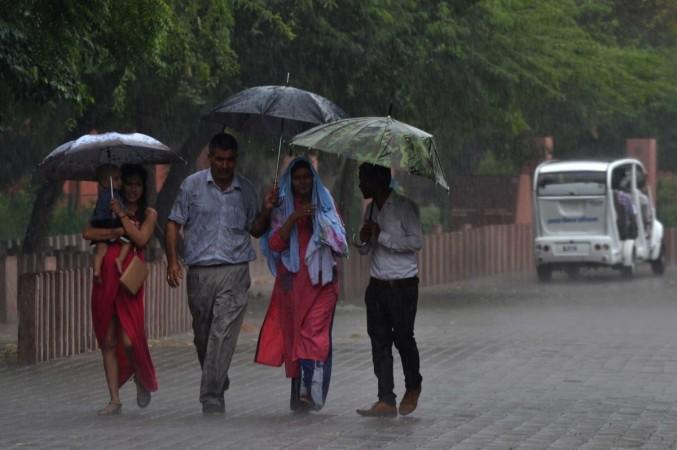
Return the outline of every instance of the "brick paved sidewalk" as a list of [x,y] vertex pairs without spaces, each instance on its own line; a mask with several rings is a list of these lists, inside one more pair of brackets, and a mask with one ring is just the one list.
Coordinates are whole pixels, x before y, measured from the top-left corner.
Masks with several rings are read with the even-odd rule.
[[[425,291],[421,299],[417,328],[424,380],[420,408],[411,416],[388,420],[357,417],[354,410],[375,401],[376,383],[372,371],[363,307],[341,304],[335,322],[334,373],[326,407],[320,412],[300,417],[288,411],[288,383],[281,370],[252,364],[257,335],[256,328],[263,314],[262,302],[254,301],[247,317],[252,326],[242,332],[233,365],[226,417],[202,417],[198,400],[199,369],[188,335],[154,343],[152,349],[161,388],[146,411],[135,407],[133,383],[123,388],[123,416],[102,418],[93,413],[106,402],[105,384],[98,354],[88,354],[27,368],[0,365],[0,448],[268,448],[503,449],[600,449],[623,448],[671,449],[677,442],[677,306],[673,271],[661,279],[645,274],[628,283],[616,283],[617,276],[593,276],[574,283],[559,279],[548,285],[538,285],[530,277],[489,280]],[[401,396],[402,379],[399,361],[396,366],[396,386]]]

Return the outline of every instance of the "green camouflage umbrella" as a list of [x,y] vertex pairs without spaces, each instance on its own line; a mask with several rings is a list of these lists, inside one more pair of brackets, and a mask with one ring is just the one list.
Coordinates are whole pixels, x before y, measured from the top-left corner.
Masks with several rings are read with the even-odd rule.
[[435,144],[431,134],[409,125],[395,120],[389,117],[364,117],[344,119],[317,126],[295,136],[290,143],[294,147],[330,152],[363,162],[404,170],[411,174],[431,179],[445,189],[450,190],[443,173]]

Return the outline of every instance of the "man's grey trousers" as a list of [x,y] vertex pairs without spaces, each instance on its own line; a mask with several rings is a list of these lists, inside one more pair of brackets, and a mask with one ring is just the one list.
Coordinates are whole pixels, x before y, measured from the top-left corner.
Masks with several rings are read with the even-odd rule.
[[224,392],[229,387],[228,371],[236,345],[247,304],[247,291],[250,286],[249,264],[245,263],[234,265],[204,266],[194,266],[189,269],[187,277],[187,290],[189,307],[193,320],[194,342],[202,369],[200,400],[204,408],[224,410]]

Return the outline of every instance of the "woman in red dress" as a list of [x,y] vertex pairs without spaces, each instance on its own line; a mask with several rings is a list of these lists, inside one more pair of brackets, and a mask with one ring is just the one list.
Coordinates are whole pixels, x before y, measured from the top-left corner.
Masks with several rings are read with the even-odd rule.
[[292,161],[280,180],[280,206],[272,212],[271,229],[261,241],[263,253],[267,256],[271,270],[276,276],[270,304],[259,337],[255,362],[278,367],[284,363],[287,377],[292,379],[291,410],[321,409],[325,402],[331,373],[331,331],[338,290],[335,256],[343,256],[348,252],[344,228],[329,191],[322,185],[318,175],[306,158],[298,158]]
[[[107,406],[98,411],[99,415],[121,414],[121,404],[118,390],[133,374],[137,390],[137,403],[142,409],[148,405],[151,399],[150,392],[157,391],[157,381],[146,338],[144,324],[144,291],[143,287],[133,296],[119,285],[120,276],[115,261],[120,252],[121,245],[116,241],[109,245],[101,269],[101,282],[94,283],[92,293],[92,317],[95,334],[102,353],[104,369],[110,395],[110,401]],[[111,209],[120,220],[123,227],[114,229],[94,228],[88,225],[83,234],[84,238],[90,240],[111,240],[126,236],[134,247],[136,251],[130,251],[123,264],[123,271],[135,254],[143,259],[143,249],[151,237],[157,220],[157,212],[146,205],[146,171],[140,165],[124,165],[121,170],[123,183],[122,192],[124,199],[124,206],[112,199]]]

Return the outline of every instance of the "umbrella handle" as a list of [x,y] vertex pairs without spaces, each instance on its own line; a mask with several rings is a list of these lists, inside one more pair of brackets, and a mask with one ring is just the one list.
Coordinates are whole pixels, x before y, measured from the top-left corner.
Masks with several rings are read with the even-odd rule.
[[277,186],[278,182],[279,172],[280,162],[282,143],[282,135],[280,135],[277,153],[277,158],[275,172],[274,182],[274,186]]

